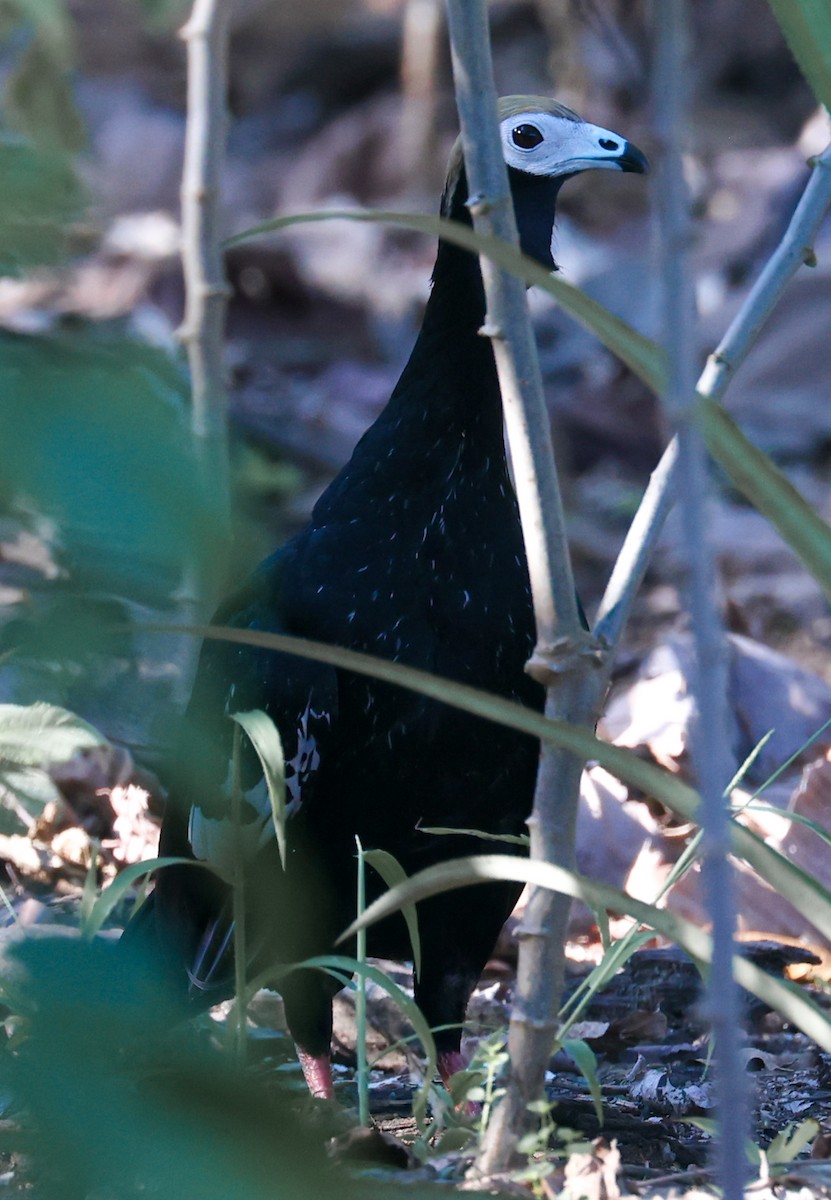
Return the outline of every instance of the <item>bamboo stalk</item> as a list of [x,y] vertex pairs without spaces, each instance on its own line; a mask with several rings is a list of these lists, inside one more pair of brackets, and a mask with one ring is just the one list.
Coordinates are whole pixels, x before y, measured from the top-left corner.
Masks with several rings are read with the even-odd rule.
[[[185,314],[177,335],[186,349],[191,377],[191,424],[202,484],[201,495],[211,498],[217,535],[210,558],[203,552],[186,564],[178,599],[187,622],[202,617],[214,601],[230,533],[230,491],[227,426],[227,399],[223,356],[226,308],[229,291],[224,274],[220,198],[227,128],[228,45],[230,0],[195,0],[189,20],[180,33],[187,46],[188,77],[187,116],[181,198],[182,228],[182,260],[185,288]],[[196,662],[196,648],[188,641],[178,664],[181,699],[186,697]]]
[[403,174],[409,186],[418,185],[431,176],[431,165],[435,156],[437,138],[436,118],[443,12],[441,0],[407,0],[403,17],[401,66],[402,112],[399,130],[399,143]]
[[[537,354],[522,282],[480,256],[488,312],[482,332],[492,339],[521,518],[536,621],[537,643],[527,670],[547,688],[546,715],[593,727],[598,698],[597,646],[580,622]],[[557,1025],[557,1014],[564,976],[564,937],[570,904],[566,897],[538,887],[532,891],[521,926],[518,977],[508,1039],[510,1063],[506,1092],[489,1125],[477,1170],[488,1175],[509,1165],[528,1118],[528,1104],[540,1095]],[[518,244],[517,231],[499,135],[486,6],[469,0],[448,0],[447,7],[454,75],[472,217],[476,230]],[[542,748],[532,816],[530,857],[572,868],[574,864],[574,840],[582,763],[556,747]]]
[[[697,384],[697,394],[715,402],[722,401],[732,379],[750,352],[768,319],[794,276],[803,265],[815,265],[813,244],[831,203],[831,150],[831,145],[811,163],[812,173],[785,233],[715,351],[710,355]],[[664,522],[674,502],[678,479],[678,443],[673,437],[655,470],[625,540],[596,615],[594,630],[597,637],[614,647],[619,640]]]
[[192,379],[192,423],[196,436],[224,451],[227,431],[223,343],[228,286],[225,279],[221,243],[220,187],[225,160],[228,26],[230,10],[229,0],[195,0],[191,15],[181,34],[188,47],[188,109],[181,197],[182,209],[183,264],[186,295],[185,316],[178,336],[187,349]]
[[736,923],[735,886],[730,861],[730,812],[723,792],[734,772],[726,733],[728,723],[726,643],[718,606],[715,561],[705,516],[709,498],[706,452],[701,434],[694,424],[696,368],[696,308],[688,257],[692,234],[689,197],[683,172],[682,151],[687,139],[688,65],[688,14],[686,0],[666,0],[654,7],[655,69],[653,95],[656,127],[662,149],[657,192],[665,341],[669,362],[668,383],[663,399],[666,416],[678,439],[678,473],[687,575],[687,588],[696,654],[696,666],[692,686],[697,715],[693,735],[692,756],[702,798],[702,828],[701,857],[713,939],[713,952],[707,990],[707,1009],[714,1046],[718,1102],[716,1150],[717,1176],[726,1200],[741,1200],[747,1164],[742,1150],[748,1130],[746,1085],[739,1052],[740,1001],[733,973],[733,945]]

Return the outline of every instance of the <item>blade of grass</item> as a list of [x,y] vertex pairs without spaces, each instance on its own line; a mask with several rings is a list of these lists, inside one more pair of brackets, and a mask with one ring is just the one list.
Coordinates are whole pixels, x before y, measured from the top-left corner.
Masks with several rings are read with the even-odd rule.
[[[413,1108],[413,1115],[421,1125],[424,1119],[432,1081],[437,1072],[437,1052],[432,1032],[418,1005],[385,973],[370,963],[362,963],[348,955],[324,955],[309,958],[297,963],[269,968],[249,984],[249,991],[254,992],[262,987],[279,986],[279,981],[294,970],[321,969],[335,977],[344,986],[350,986],[353,975],[358,974],[372,981],[390,996],[412,1026],[421,1043],[427,1062],[424,1078]],[[366,927],[365,916],[368,908],[360,922]]]
[[[396,858],[389,851],[377,850],[363,851],[363,859],[380,874],[387,886],[391,887],[405,880],[408,876]],[[401,910],[407,925],[412,952],[414,975],[417,980],[421,972],[421,944],[416,906],[408,905]]]
[[[625,782],[660,800],[685,820],[696,821],[699,801],[696,791],[670,773],[638,758],[632,751],[603,742],[587,730],[547,718],[504,699],[410,667],[335,646],[261,631],[205,626],[175,626],[148,623],[141,628],[161,632],[186,632],[193,636],[260,646],[326,663],[405,687],[458,708],[560,746],[584,761],[594,760]],[[752,832],[733,822],[731,831],[733,852],[746,860],[776,890],[782,894],[825,936],[831,938],[831,893],[803,869],[766,844]]]
[[[681,917],[638,900],[619,890],[550,864],[502,855],[481,855],[450,861],[425,869],[377,900],[366,910],[361,923],[368,926],[398,911],[402,903],[417,902],[456,888],[502,880],[510,880],[553,889],[583,901],[590,906],[627,914],[660,933],[679,946],[702,966],[710,962],[712,941],[707,934]],[[770,976],[743,958],[734,957],[733,968],[737,982],[784,1016],[825,1049],[831,1050],[831,1018],[808,996],[794,986]],[[357,921],[340,935],[339,942],[355,935]]]
[[248,994],[246,990],[247,958],[245,920],[245,883],[246,865],[242,834],[242,789],[240,773],[241,739],[243,726],[239,722],[235,724],[233,736],[231,818],[233,826],[233,872],[232,895],[235,1000],[231,1029],[233,1046],[240,1066],[244,1066],[246,1054],[246,1023]]
[[183,857],[167,856],[142,861],[126,867],[108,887],[104,889],[95,901],[83,926],[83,937],[92,938],[99,932],[114,909],[138,880],[168,866],[188,865],[209,870],[223,878],[225,878],[216,868],[205,862]]
[[590,1046],[582,1039],[567,1039],[560,1041],[561,1046],[574,1062],[588,1085],[598,1124],[602,1128],[604,1124],[602,1094],[597,1072],[597,1058]]
[[502,240],[473,230],[462,223],[432,215],[365,209],[332,209],[290,214],[259,224],[228,239],[226,246],[231,247],[251,238],[277,232],[295,225],[341,220],[390,225],[438,237],[484,257],[530,286],[537,286],[551,294],[566,311],[600,340],[655,391],[661,390],[665,376],[664,354],[656,345],[581,291],[548,271],[538,263]]
[[785,36],[789,46],[802,72],[812,89],[818,101],[827,108],[831,108],[831,7],[826,0],[769,0],[770,6]]
[[277,727],[268,715],[260,709],[247,712],[237,712],[228,714],[246,733],[258,756],[262,767],[270,802],[273,821],[282,867],[286,869],[286,813],[285,790],[285,767],[282,743]]
[[480,830],[464,828],[419,826],[421,832],[443,836],[459,835],[473,837],[486,841],[493,841],[525,847],[529,845],[529,835],[495,834]]

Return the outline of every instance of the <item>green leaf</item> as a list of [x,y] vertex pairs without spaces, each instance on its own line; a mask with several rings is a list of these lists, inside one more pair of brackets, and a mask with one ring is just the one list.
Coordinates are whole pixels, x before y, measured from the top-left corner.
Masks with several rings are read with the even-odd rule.
[[28,706],[0,704],[0,765],[39,767],[68,761],[81,749],[108,745],[107,739],[91,725],[67,710],[44,703],[38,703]]
[[85,938],[91,939],[99,932],[114,909],[136,882],[159,869],[175,865],[186,865],[208,870],[222,878],[221,874],[216,868],[205,862],[184,857],[168,856],[143,861],[126,867],[100,895],[91,907],[82,931]]
[[286,812],[285,789],[285,762],[280,734],[271,718],[262,709],[228,714],[245,732],[252,744],[261,763],[270,801],[273,822],[283,870],[286,866]]
[[515,248],[497,238],[476,232],[467,225],[436,216],[364,209],[345,209],[292,214],[265,222],[228,239],[225,246],[232,246],[246,240],[298,224],[337,220],[347,220],[391,225],[435,236],[486,257],[527,284],[537,286],[551,294],[570,315],[592,332],[636,374],[658,393],[664,388],[666,376],[666,357],[659,347],[577,288],[567,283]]
[[4,92],[5,106],[10,124],[35,144],[71,152],[82,150],[86,143],[86,130],[75,102],[74,91],[63,56],[56,53],[47,38],[36,37],[21,57],[6,81]]
[[97,881],[98,869],[98,848],[96,843],[91,854],[84,880],[79,907],[79,922],[82,934],[90,921],[98,893]]
[[484,1077],[483,1069],[473,1069],[465,1068],[455,1072],[448,1080],[447,1087],[453,1106],[457,1107],[467,1101],[476,1102],[477,1099],[481,1099],[480,1092],[484,1095],[481,1085]]
[[601,1089],[597,1074],[597,1058],[590,1046],[582,1039],[567,1039],[562,1040],[562,1047],[576,1064],[588,1085],[599,1126],[603,1127],[604,1121]]
[[807,1118],[797,1126],[790,1125],[775,1136],[766,1150],[766,1156],[769,1165],[784,1164],[792,1161],[810,1145],[820,1132],[821,1127],[819,1122],[813,1118]]
[[[394,856],[387,851],[376,849],[364,852],[364,860],[377,871],[389,888],[405,881],[408,877],[402,866]],[[406,922],[412,950],[414,973],[416,980],[421,976],[421,946],[416,905],[406,905],[401,911]]]
[[67,61],[71,61],[74,37],[69,10],[66,0],[14,0],[14,5],[23,19],[31,23],[38,35],[46,39],[53,48],[55,54],[62,54]]
[[[626,913],[666,936],[699,963],[709,963],[711,959],[711,938],[693,924],[663,909],[645,903],[621,891],[551,864],[501,855],[480,855],[448,861],[421,871],[374,902],[363,915],[342,933],[338,941],[354,936],[359,926],[369,926],[399,910],[403,903],[415,903],[460,887],[497,881],[509,880],[547,888],[581,900],[591,907]],[[831,1019],[810,997],[794,986],[767,974],[745,959],[734,956],[733,969],[737,982],[782,1014],[825,1049],[831,1050]]]
[[85,201],[84,192],[70,160],[64,153],[32,144],[20,138],[0,134],[0,174],[4,180],[0,193],[0,274],[18,276],[27,267],[56,264],[68,254],[68,225],[80,215]]
[[770,6],[784,34],[790,48],[803,74],[810,85],[818,101],[827,108],[831,108],[831,5],[828,0],[769,0]]
[[216,561],[217,499],[211,480],[203,478],[187,417],[188,380],[177,361],[160,349],[84,324],[70,333],[38,337],[0,333],[0,488],[8,504],[22,503],[57,522],[65,561],[75,581],[93,590],[124,595],[158,587],[167,576],[178,582],[184,563]]

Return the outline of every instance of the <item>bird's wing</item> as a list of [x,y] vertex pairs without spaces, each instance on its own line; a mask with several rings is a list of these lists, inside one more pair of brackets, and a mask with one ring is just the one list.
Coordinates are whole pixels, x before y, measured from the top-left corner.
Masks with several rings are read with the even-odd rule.
[[[337,720],[337,673],[328,666],[254,646],[211,640],[204,643],[181,741],[176,786],[181,803],[166,819],[165,853],[187,852],[220,868],[229,868],[229,857],[242,851],[247,857],[256,854],[274,835],[271,804],[260,760],[244,733],[239,738],[239,781],[242,794],[242,842],[231,821],[233,792],[233,756],[235,724],[230,715],[258,710],[270,717],[280,736],[284,758],[287,814],[290,818],[314,794],[320,765]],[[257,571],[245,588],[226,601],[214,616],[213,624],[270,632],[286,632],[280,605],[280,579],[292,563],[286,552],[273,556]]]

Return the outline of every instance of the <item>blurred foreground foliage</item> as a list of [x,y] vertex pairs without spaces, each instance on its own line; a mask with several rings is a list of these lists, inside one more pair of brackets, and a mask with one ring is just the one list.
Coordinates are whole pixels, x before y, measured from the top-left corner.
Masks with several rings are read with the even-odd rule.
[[4,399],[0,414],[0,498],[6,507],[24,506],[49,515],[57,526],[65,565],[75,579],[88,586],[140,583],[157,572],[170,572],[211,543],[215,517],[210,480],[202,480],[187,423],[187,376],[167,352],[96,325],[82,325],[44,337],[0,333],[0,385]]
[[[333,1190],[345,1200],[389,1196],[389,1186],[350,1177],[326,1156],[327,1121],[313,1118],[311,1101],[288,1092],[275,1076],[242,1071],[214,1047],[182,1036],[171,1038],[158,1032],[172,1019],[154,975],[134,961],[116,963],[120,948],[104,942],[83,942],[72,937],[20,938],[4,955],[4,997],[18,1015],[20,1034],[18,1050],[0,1057],[0,1081],[12,1092],[21,1130],[5,1137],[4,1150],[26,1148],[35,1195],[52,1200],[82,1200],[96,1196],[125,1200],[135,1196],[180,1197],[184,1200],[290,1200],[316,1199]],[[406,1194],[418,1200],[437,1190],[409,1186]]]
[[[130,631],[137,606],[169,610],[187,567],[198,568],[205,579],[223,568],[215,537],[220,518],[215,491],[201,464],[188,429],[187,375],[167,352],[105,327],[82,324],[43,337],[0,332],[0,507],[46,542],[60,576],[33,598],[3,627],[1,649],[12,655],[7,668],[13,671],[24,662],[34,682],[11,697],[18,701],[45,699],[75,707],[79,702],[72,685],[102,688],[116,662],[136,659]],[[38,678],[47,688],[38,695]]]
[[70,240],[70,224],[80,213],[83,203],[83,191],[70,159],[62,152],[53,148],[37,146],[17,135],[0,131],[0,175],[4,183],[0,191],[0,276],[18,276],[27,268],[57,264],[68,254]]

